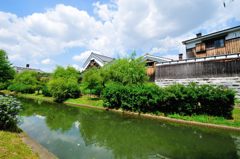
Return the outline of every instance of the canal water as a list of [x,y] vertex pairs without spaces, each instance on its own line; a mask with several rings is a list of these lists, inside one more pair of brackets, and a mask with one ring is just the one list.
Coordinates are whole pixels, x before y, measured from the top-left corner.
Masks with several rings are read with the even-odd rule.
[[173,124],[151,119],[144,119],[140,117],[136,117],[100,110],[85,108],[72,107],[61,104],[55,104],[38,101],[26,100],[21,100],[24,108],[21,114],[21,121],[19,125],[29,136],[37,141],[60,159],[144,159],[172,158],[177,159],[189,158],[209,159],[207,158],[226,159],[231,159],[240,158],[240,134],[224,131]]

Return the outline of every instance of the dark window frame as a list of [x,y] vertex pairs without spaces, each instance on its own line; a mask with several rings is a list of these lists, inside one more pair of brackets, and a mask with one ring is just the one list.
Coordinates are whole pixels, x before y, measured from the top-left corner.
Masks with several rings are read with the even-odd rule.
[[205,42],[206,46],[206,50],[214,49],[219,48],[225,47],[225,37],[220,37],[222,38],[213,39],[206,41]]

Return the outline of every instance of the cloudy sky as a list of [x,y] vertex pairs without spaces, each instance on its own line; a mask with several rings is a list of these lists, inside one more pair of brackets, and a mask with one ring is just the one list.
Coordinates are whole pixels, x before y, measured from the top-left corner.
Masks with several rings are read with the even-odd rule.
[[85,60],[92,51],[116,58],[129,56],[129,54],[135,50],[138,56],[149,53],[160,56],[176,58],[179,52],[184,53],[185,51],[184,46],[180,43],[184,40],[194,37],[196,33],[201,32],[204,34],[235,26],[240,25],[240,0],[225,0],[226,7],[223,6],[223,0],[121,0],[105,0],[101,1],[89,0],[7,0],[1,2],[0,9],[0,48],[7,51],[9,58],[13,65],[22,66],[28,63],[35,68],[39,68],[45,71],[52,71],[56,65],[60,65],[64,66],[71,65],[80,69]]

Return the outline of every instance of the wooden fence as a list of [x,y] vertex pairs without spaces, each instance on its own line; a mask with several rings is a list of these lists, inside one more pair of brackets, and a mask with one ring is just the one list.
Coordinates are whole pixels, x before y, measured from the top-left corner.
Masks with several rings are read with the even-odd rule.
[[240,58],[228,58],[226,59],[217,59],[205,61],[191,62],[182,63],[170,64],[157,65],[156,68],[155,80],[162,79],[175,79],[196,78],[201,78],[222,77],[229,77],[240,76]]

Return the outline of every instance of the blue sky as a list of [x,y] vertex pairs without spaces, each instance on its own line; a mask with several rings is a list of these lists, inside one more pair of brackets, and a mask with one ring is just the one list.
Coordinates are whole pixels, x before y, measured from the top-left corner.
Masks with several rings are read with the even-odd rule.
[[138,56],[148,53],[171,58],[177,58],[178,53],[185,53],[185,49],[181,42],[186,39],[194,37],[196,33],[201,32],[204,34],[235,26],[240,25],[240,12],[238,11],[240,6],[240,0],[226,0],[227,5],[224,9],[222,1],[216,0],[197,0],[193,1],[185,0],[172,0],[170,6],[168,0],[113,0],[107,1],[79,0],[8,0],[1,2],[0,9],[0,49],[6,50],[13,65],[24,66],[28,62],[32,67],[42,69],[46,71],[52,71],[56,65],[61,65],[65,66],[70,65],[80,69],[85,60],[92,51],[108,56],[115,57],[125,57],[135,50]]

